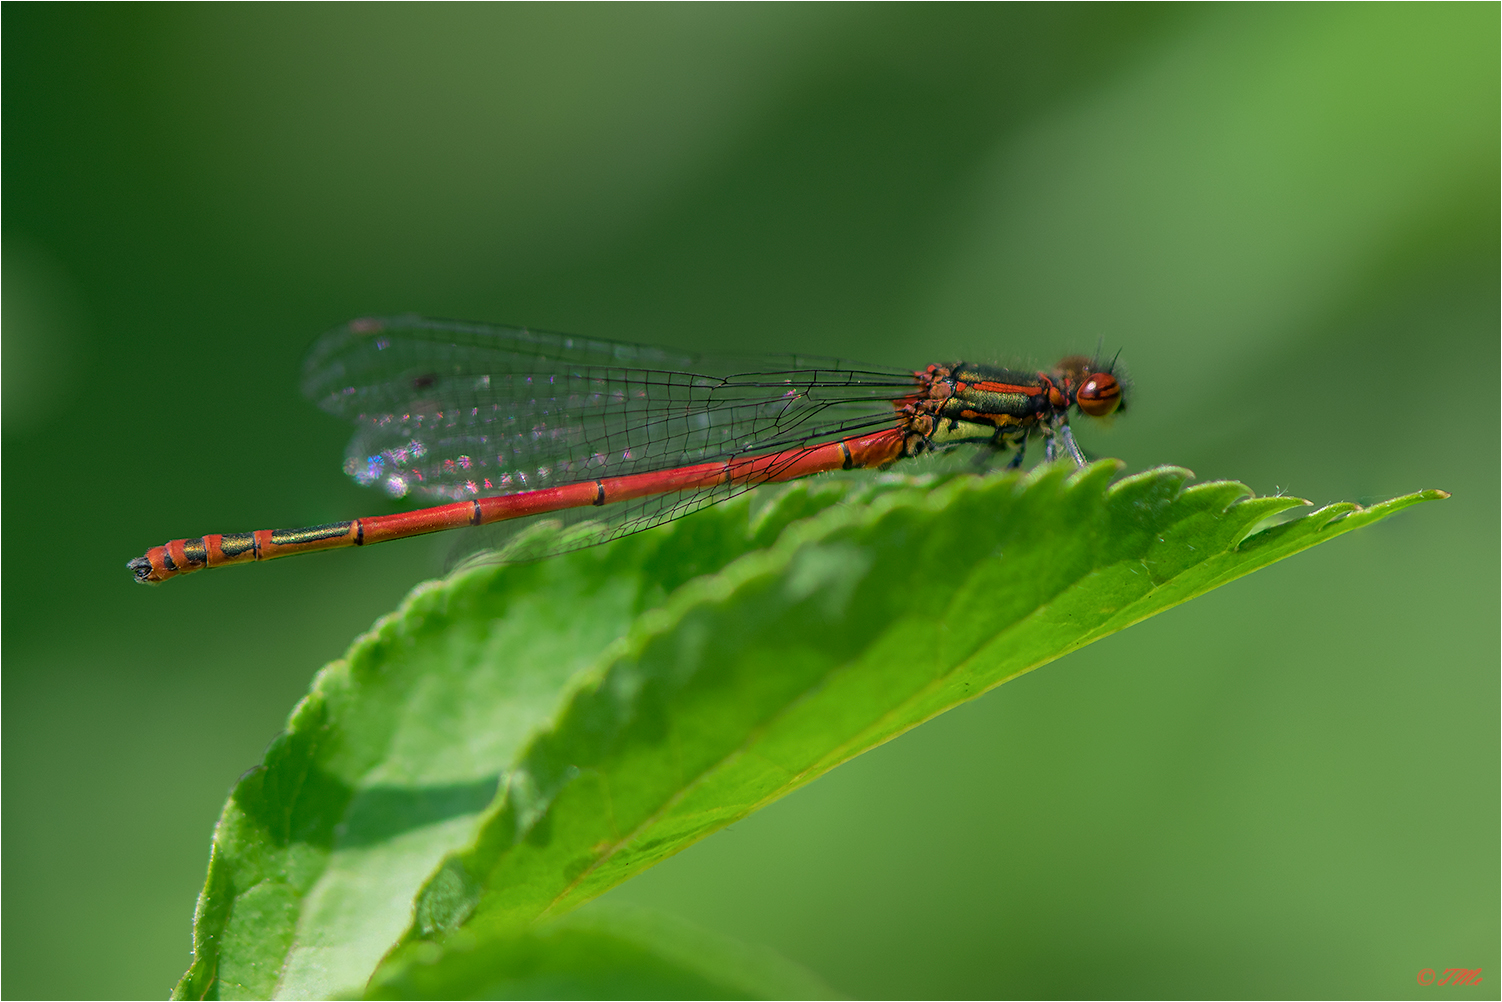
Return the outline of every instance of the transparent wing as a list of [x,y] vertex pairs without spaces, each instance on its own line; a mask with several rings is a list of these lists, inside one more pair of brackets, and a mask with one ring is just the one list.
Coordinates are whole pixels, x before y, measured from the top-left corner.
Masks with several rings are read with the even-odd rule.
[[[893,404],[916,389],[912,372],[852,367],[833,360],[801,356],[746,357],[702,355],[528,330],[412,317],[360,319],[328,333],[313,346],[304,365],[303,391],[321,407],[356,424],[344,468],[358,483],[382,486],[390,495],[448,499],[523,491],[593,478],[631,474],[795,448],[893,424]],[[710,492],[695,492],[694,507],[722,499]]]
[[[768,466],[766,476],[754,482],[718,485],[702,490],[661,494],[598,508],[583,507],[525,519],[500,522],[445,534],[451,538],[444,570],[449,571],[469,566],[529,562],[584,548],[648,529],[742,494],[765,483],[778,469]],[[936,483],[957,475],[975,473],[974,459],[941,450],[926,452],[902,476],[862,475],[857,490],[844,494],[844,504],[854,504],[919,482]],[[788,457],[789,463],[797,460],[796,452]]]
[[479,564],[526,562],[577,550],[652,528],[745,493],[767,481],[765,477],[753,482],[722,484],[695,490],[659,494],[598,508],[591,507],[566,510],[544,516],[504,522],[456,532],[447,563],[449,568]]
[[[527,562],[578,550],[658,526],[742,494],[773,479],[779,468],[768,466],[758,479],[685,491],[663,493],[599,508],[591,507],[571,509],[532,518],[502,522],[457,532],[447,561],[447,569],[484,564]],[[796,449],[786,460],[790,465],[798,456]]]

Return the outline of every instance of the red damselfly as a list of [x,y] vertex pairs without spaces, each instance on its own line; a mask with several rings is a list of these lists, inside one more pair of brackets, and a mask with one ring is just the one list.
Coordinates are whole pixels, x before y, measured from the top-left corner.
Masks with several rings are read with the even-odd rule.
[[356,319],[318,339],[304,363],[303,391],[322,408],[356,424],[343,467],[357,483],[382,487],[391,496],[445,501],[436,507],[296,529],[266,530],[174,540],[128,562],[137,581],[151,583],[200,569],[375,542],[589,506],[610,506],[599,531],[582,538],[593,543],[660,524],[754,487],[834,470],[877,467],[967,442],[1014,454],[1007,466],[1020,466],[1029,437],[1043,437],[1046,459],[1086,462],[1068,427],[1070,410],[1104,418],[1123,406],[1123,385],[1112,365],[1073,355],[1045,372],[963,362],[911,370],[865,367],[805,356],[744,357],[705,355],[520,329],[409,317]]

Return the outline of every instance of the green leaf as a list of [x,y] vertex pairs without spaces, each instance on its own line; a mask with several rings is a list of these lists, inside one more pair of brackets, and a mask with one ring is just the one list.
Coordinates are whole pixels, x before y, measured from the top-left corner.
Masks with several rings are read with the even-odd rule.
[[379,999],[430,998],[482,999],[711,998],[835,998],[835,993],[812,973],[769,950],[749,946],[702,931],[683,922],[645,910],[595,902],[559,919],[510,933],[460,931],[443,944],[424,943],[412,951],[408,962],[384,971],[373,980],[365,997]]
[[[552,719],[567,683],[627,630],[632,621],[685,582],[773,542],[786,524],[838,503],[859,503],[909,484],[901,478],[840,482],[833,478],[799,485],[757,505],[749,497],[605,546],[538,563],[479,568],[417,587],[400,608],[355,641],[345,658],[324,667],[266,755],[233,789],[214,834],[208,877],[195,914],[193,963],[176,988],[177,998],[323,997],[359,989],[411,920],[413,897],[447,852],[470,841],[507,768],[532,733]],[[535,537],[567,530],[546,522],[530,532]]]
[[1060,468],[994,476],[821,478],[741,501],[602,547],[535,564],[479,567],[423,587],[321,674],[262,764],[237,785],[221,819],[195,926],[195,961],[177,989],[181,997],[313,997],[357,990],[395,942],[377,983],[403,985],[448,944],[511,941],[865,750],[1020,673],[1264,565],[1441,492],[1425,492],[1366,509],[1339,504],[1248,536],[1248,532],[1302,500],[1252,497],[1242,484],[1210,483],[1184,489],[1186,471],[1161,468],[1109,485],[1117,466],[1102,462],[1070,476]]

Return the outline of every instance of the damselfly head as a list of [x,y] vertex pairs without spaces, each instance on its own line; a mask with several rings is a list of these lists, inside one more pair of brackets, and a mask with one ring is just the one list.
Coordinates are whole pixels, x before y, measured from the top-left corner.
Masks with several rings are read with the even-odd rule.
[[1069,356],[1059,362],[1055,370],[1071,389],[1072,401],[1082,413],[1095,418],[1105,418],[1125,410],[1125,381],[1116,374],[1117,362],[1115,358],[1103,365],[1098,354],[1094,359],[1083,356]]

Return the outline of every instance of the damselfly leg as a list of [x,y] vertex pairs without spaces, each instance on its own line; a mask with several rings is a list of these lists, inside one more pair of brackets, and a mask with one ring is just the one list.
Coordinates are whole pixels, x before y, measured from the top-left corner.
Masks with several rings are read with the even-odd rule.
[[1045,449],[1045,461],[1051,463],[1062,456],[1069,458],[1077,468],[1087,465],[1088,460],[1076,442],[1067,421],[1055,421],[1047,439]]

